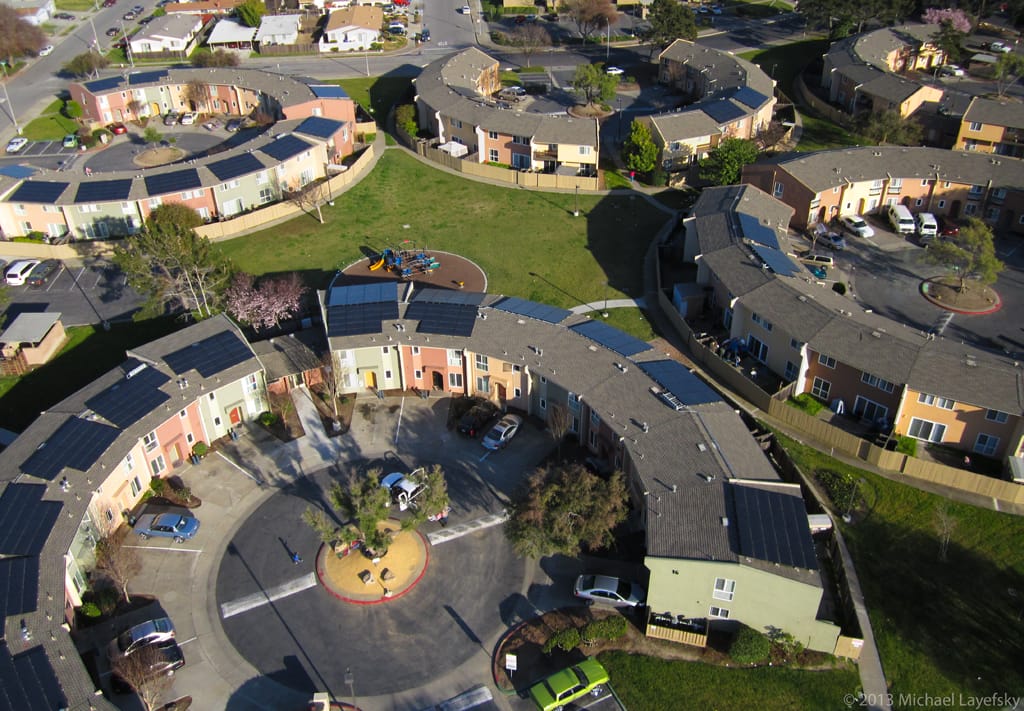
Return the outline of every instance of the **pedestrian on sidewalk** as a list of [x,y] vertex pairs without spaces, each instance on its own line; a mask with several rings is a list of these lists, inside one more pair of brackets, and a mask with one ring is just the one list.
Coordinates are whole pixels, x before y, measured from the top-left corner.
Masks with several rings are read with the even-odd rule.
[[301,563],[302,559],[298,552],[293,552],[291,557],[292,559],[293,564],[297,565]]

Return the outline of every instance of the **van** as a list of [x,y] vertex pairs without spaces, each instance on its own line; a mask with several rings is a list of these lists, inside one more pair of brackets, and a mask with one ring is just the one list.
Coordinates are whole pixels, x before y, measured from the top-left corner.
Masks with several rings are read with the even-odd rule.
[[907,207],[903,205],[895,204],[888,207],[886,213],[893,230],[899,234],[913,234],[916,230],[915,222],[912,215]]
[[917,232],[923,245],[927,244],[936,238],[938,234],[938,222],[933,214],[925,212],[926,213],[919,213],[916,217]]
[[807,252],[799,256],[800,261],[807,264],[829,268],[834,268],[834,260],[832,256]]

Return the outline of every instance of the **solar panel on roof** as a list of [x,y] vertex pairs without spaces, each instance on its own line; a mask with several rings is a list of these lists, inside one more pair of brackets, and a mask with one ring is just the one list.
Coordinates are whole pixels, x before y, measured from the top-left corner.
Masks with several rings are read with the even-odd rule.
[[717,122],[721,124],[735,120],[744,116],[746,112],[740,107],[728,100],[724,99],[700,105],[700,109],[710,116]]
[[753,109],[761,107],[764,103],[768,101],[768,97],[749,87],[740,87],[732,96],[733,99]]
[[621,355],[628,357],[652,348],[649,344],[604,323],[597,321],[588,321],[569,327],[574,331],[595,342]]
[[342,306],[392,301],[397,302],[399,285],[393,281],[383,281],[347,286],[337,286],[330,289],[327,306]]
[[450,303],[436,303],[421,301],[410,303],[405,314],[406,319],[420,321],[416,332],[465,337],[471,336],[477,317],[477,307],[473,305]]
[[70,184],[66,182],[32,181],[24,181],[6,201],[16,203],[33,203],[52,204],[59,198]]
[[477,306],[481,303],[485,295],[478,292],[445,289],[429,288],[425,288],[414,293],[412,302],[423,302],[453,304],[457,304]]
[[383,319],[393,320],[398,318],[398,301],[389,302],[375,302],[351,305],[329,306],[327,310],[327,323],[328,337],[338,337],[376,333],[380,333]]
[[277,139],[259,150],[264,153],[279,161],[284,161],[309,149],[312,145],[294,135],[288,135]]
[[0,497],[0,556],[34,556],[39,554],[62,508],[62,504],[57,501],[46,501],[42,499],[46,489],[44,484],[32,484],[10,483]]
[[741,554],[756,559],[809,570],[816,570],[818,566],[804,503],[802,497],[746,485],[731,485],[732,490]]
[[37,173],[38,169],[32,166],[29,166],[13,164],[14,165],[8,165],[0,166],[0,175],[20,179],[27,178]]
[[661,386],[668,391],[682,404],[691,406],[721,401],[721,397],[704,382],[683,365],[675,361],[667,360],[643,362],[638,364],[641,369]]
[[253,155],[246,153],[237,156],[207,164],[207,166],[219,180],[224,181],[229,180],[250,173],[257,172],[264,169],[263,164]]
[[148,196],[152,196],[191,190],[202,185],[197,169],[190,169],[148,176],[144,178]]
[[6,643],[1,643],[0,648],[0,702],[5,710],[30,711],[50,711],[69,707],[56,674],[46,653],[40,644],[27,651],[12,657]]
[[170,399],[170,395],[158,388],[170,380],[169,376],[154,368],[142,365],[138,370],[133,371],[126,378],[111,386],[85,403],[90,409],[118,427],[125,429],[136,422],[163,403]]
[[321,98],[348,98],[348,94],[339,86],[333,85],[311,85],[310,88],[316,97]]
[[294,130],[295,132],[313,136],[324,139],[328,139],[332,136],[344,126],[344,122],[314,116],[306,119],[298,126]]
[[751,215],[740,213],[738,217],[744,237],[759,244],[778,250],[780,247],[778,237],[774,229],[761,223],[757,218]]
[[152,71],[132,73],[128,75],[129,84],[135,86],[157,82],[167,78],[169,74],[167,70],[156,70]]
[[48,479],[54,478],[63,468],[68,467],[85,472],[93,465],[119,434],[119,430],[108,425],[75,417],[71,417],[54,432],[21,466],[22,471],[33,476]]
[[768,268],[777,274],[784,276],[799,276],[802,272],[800,266],[791,259],[784,253],[779,250],[773,249],[757,244],[752,244],[752,248]]
[[88,82],[83,85],[93,94],[104,92],[117,87],[121,85],[122,79],[120,76],[115,76]]
[[75,203],[94,203],[114,201],[123,201],[129,197],[132,184],[132,179],[123,179],[121,180],[105,180],[84,182],[80,184],[75,197]]
[[492,308],[554,324],[559,323],[572,313],[571,311],[544,304],[526,300],[516,297],[505,297]]
[[0,585],[0,624],[3,624],[3,618],[32,612],[37,609],[37,604],[39,569],[39,557],[27,555],[0,559],[0,581],[7,581]]
[[164,360],[175,373],[180,375],[194,369],[203,377],[209,377],[244,362],[253,356],[251,348],[232,331],[223,331],[164,356]]

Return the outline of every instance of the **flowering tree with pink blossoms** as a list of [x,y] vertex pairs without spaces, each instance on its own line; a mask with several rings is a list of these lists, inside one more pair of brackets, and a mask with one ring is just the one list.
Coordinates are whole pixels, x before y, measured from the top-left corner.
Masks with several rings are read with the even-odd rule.
[[281,320],[298,314],[302,299],[307,290],[295,273],[282,277],[266,279],[257,284],[253,276],[243,272],[235,275],[231,284],[225,294],[225,302],[228,313],[241,321],[249,324],[257,330],[267,329],[278,325]]
[[961,46],[963,39],[972,31],[972,22],[969,16],[961,10],[945,8],[928,8],[922,16],[925,23],[937,25],[938,29],[931,35],[931,40],[941,49],[945,52],[947,61],[957,61],[961,52]]

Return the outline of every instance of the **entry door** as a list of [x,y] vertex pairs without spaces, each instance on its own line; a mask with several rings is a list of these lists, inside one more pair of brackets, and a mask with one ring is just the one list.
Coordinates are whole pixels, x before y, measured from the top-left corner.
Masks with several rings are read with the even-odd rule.
[[443,390],[444,386],[443,379],[443,374],[439,371],[434,370],[431,374],[432,384],[432,388],[436,390]]
[[887,418],[888,408],[861,396],[857,396],[855,402],[853,411],[854,415],[873,422],[879,422]]
[[376,377],[374,371],[367,371],[365,375],[365,381],[367,389],[376,389]]
[[229,414],[229,419],[232,426],[236,425],[240,423],[242,418],[241,413],[241,408],[237,406],[231,410]]

